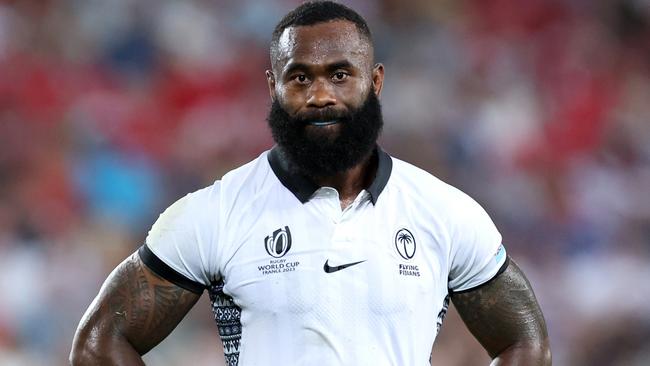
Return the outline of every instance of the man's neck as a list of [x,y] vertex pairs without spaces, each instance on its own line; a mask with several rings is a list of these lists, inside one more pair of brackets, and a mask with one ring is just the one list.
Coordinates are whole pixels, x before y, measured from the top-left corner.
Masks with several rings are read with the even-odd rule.
[[372,183],[375,177],[378,166],[378,160],[375,153],[371,152],[363,161],[348,170],[325,177],[313,177],[314,182],[321,187],[326,186],[334,188],[338,191],[341,208],[344,209],[351,204],[362,190],[368,188]]

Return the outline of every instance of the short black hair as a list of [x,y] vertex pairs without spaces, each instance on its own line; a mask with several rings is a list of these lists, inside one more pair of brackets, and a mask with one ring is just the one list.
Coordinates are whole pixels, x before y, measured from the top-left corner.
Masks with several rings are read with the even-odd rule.
[[284,16],[276,26],[273,32],[270,48],[271,63],[273,63],[277,56],[277,49],[280,37],[286,28],[297,26],[307,26],[335,20],[345,20],[354,24],[361,35],[365,37],[372,46],[372,38],[370,30],[364,18],[352,9],[344,5],[331,1],[310,1],[302,4]]

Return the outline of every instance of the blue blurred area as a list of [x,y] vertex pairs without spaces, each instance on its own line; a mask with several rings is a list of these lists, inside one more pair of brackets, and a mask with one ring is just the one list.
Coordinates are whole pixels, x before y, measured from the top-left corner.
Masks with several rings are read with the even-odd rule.
[[[502,232],[508,251],[528,274],[547,317],[556,365],[647,365],[650,360],[650,217],[650,5],[646,0],[439,0],[433,1],[343,0],[366,16],[375,36],[377,60],[386,65],[386,80],[381,100],[386,123],[381,143],[389,153],[420,166],[476,198],[491,215]],[[299,3],[294,0],[186,0],[52,1],[17,0],[0,2],[0,269],[0,365],[65,365],[74,328],[110,270],[139,246],[158,214],[183,194],[210,184],[228,170],[250,160],[273,144],[264,120],[270,103],[264,72],[269,67],[268,44],[273,27],[280,17]],[[146,356],[150,364],[222,364],[217,335],[206,304],[199,305],[165,343]],[[487,364],[487,357],[451,312],[433,351],[433,364],[450,365]]]
[[131,30],[121,39],[117,39],[114,44],[106,50],[108,54],[104,57],[114,69],[119,73],[130,75],[146,75],[157,67],[155,64],[157,55],[154,42],[149,35],[147,29],[136,28]]
[[130,155],[126,155],[119,151],[114,151],[100,148],[87,152],[76,161],[74,166],[73,183],[75,190],[86,204],[87,208],[86,214],[98,217],[121,224],[132,230],[143,228],[143,218],[148,217],[149,213],[158,207],[157,202],[162,192],[162,181],[154,166],[145,159]]

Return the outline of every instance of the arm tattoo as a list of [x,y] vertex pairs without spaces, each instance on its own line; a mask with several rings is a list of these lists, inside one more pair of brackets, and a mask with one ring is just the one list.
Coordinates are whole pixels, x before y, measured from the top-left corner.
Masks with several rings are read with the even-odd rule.
[[144,354],[165,338],[175,327],[196,302],[199,296],[164,280],[151,271],[143,264],[138,255],[134,253],[117,267],[110,276],[101,292],[99,296],[104,298],[103,305],[99,310],[103,317],[110,319],[111,331],[114,336],[124,336],[140,354]]
[[510,260],[508,268],[500,275],[488,283],[474,290],[452,294],[452,300],[460,315],[470,331],[489,353],[492,358],[510,347],[522,342],[543,343],[547,338],[547,330],[542,313],[529,282],[514,261]]

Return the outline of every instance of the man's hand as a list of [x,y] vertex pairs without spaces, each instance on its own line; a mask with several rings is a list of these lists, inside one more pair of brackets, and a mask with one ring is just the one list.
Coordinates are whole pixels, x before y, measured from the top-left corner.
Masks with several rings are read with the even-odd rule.
[[504,272],[490,282],[474,290],[452,294],[451,298],[461,317],[470,331],[483,346],[493,359],[492,366],[514,365],[539,366],[551,365],[551,353],[545,321],[530,284],[518,266],[511,259],[508,267]]
[[161,278],[147,268],[140,259],[136,252],[115,268],[103,285],[98,295],[91,304],[81,320],[74,338],[70,359],[71,365],[144,365],[141,356],[163,340],[176,326],[197,301],[200,295],[186,290]]

